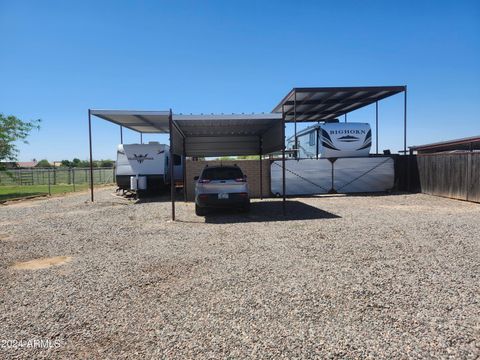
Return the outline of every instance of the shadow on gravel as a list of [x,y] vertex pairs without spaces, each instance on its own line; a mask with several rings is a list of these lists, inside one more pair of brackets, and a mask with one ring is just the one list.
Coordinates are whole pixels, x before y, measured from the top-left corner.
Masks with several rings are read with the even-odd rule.
[[251,202],[251,210],[247,213],[242,213],[237,210],[231,209],[222,209],[216,210],[212,209],[205,217],[205,222],[214,224],[237,223],[260,222],[302,220],[331,219],[340,218],[338,215],[322,210],[299,201],[286,201],[286,215],[283,214],[282,205],[282,201],[271,201],[265,200],[258,202]]

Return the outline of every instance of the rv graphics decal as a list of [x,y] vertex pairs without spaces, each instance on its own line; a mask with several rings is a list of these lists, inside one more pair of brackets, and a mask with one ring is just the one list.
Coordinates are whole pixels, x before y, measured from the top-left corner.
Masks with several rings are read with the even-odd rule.
[[146,160],[154,160],[153,157],[148,157],[148,154],[142,154],[136,155],[138,154],[133,154],[133,157],[128,157],[128,160],[135,160],[139,163],[141,164],[142,163]]
[[365,138],[364,142],[361,147],[356,150],[361,150],[367,148],[371,146],[371,130],[369,130]]
[[340,151],[339,149],[334,146],[329,134],[328,133],[328,132],[323,129],[321,129],[322,133],[321,140],[323,146],[330,149]]
[[358,137],[350,135],[346,135],[346,136],[339,137],[337,140],[341,142],[354,142],[360,140]]

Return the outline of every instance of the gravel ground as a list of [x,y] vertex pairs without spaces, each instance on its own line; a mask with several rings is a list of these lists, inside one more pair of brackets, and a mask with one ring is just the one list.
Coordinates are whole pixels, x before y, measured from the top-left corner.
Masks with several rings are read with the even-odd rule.
[[[110,188],[97,191],[97,203],[88,203],[86,193],[26,202],[0,207],[0,358],[137,358],[297,358],[478,358],[480,354],[480,205],[424,195],[342,196],[290,199],[287,218],[282,217],[278,200],[255,201],[249,214],[219,213],[203,218],[194,216],[193,204],[177,203],[178,222],[169,222],[170,206],[167,198],[136,204],[113,196]],[[14,263],[48,257],[70,261],[48,268],[27,271]],[[54,345],[45,350],[47,339]]]

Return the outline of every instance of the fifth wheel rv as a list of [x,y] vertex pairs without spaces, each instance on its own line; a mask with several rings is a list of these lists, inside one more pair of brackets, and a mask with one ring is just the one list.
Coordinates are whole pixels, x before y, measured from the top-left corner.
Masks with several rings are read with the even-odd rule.
[[[147,144],[120,144],[117,149],[116,176],[116,182],[119,189],[126,190],[147,190],[153,192],[162,190],[170,183],[169,164],[170,159],[169,146],[155,142],[150,142]],[[177,155],[173,155],[174,167],[174,176],[175,180],[179,180],[183,178],[183,169],[182,158]]]
[[[327,123],[311,126],[297,133],[297,158],[330,158],[353,157],[364,157],[369,155],[371,144],[371,131],[369,123]],[[295,150],[293,135],[287,141],[287,148]]]

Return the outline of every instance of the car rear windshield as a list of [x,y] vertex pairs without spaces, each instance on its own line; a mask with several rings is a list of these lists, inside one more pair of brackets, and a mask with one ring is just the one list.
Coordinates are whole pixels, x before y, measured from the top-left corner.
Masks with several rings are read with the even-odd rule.
[[217,168],[205,168],[202,175],[202,179],[209,180],[231,180],[243,177],[243,173],[239,168],[235,167],[221,167]]

